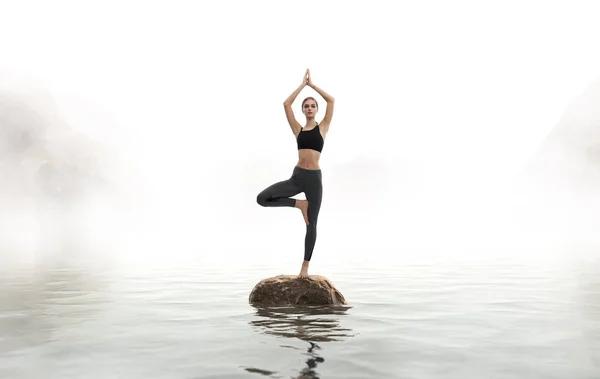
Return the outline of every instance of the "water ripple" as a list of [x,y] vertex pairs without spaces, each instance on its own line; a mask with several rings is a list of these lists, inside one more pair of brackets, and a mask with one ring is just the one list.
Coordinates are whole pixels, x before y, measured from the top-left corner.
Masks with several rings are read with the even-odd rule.
[[595,378],[600,374],[600,264],[564,267],[517,264],[469,264],[411,265],[352,269],[331,267],[328,276],[350,302],[346,307],[251,307],[247,296],[258,279],[268,276],[269,270],[254,269],[230,271],[217,267],[163,267],[159,269],[81,265],[51,261],[42,266],[0,271],[0,377],[5,378],[185,378],[288,377],[322,378],[415,377],[444,378],[484,377],[495,378]]

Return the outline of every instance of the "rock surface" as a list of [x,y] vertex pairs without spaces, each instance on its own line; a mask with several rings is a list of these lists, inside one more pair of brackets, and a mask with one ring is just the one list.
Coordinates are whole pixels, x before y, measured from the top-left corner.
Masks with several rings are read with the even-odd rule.
[[249,298],[249,302],[254,305],[345,305],[346,301],[344,297],[333,285],[327,278],[319,275],[311,275],[307,278],[300,279],[295,275],[279,275],[274,277],[264,279],[257,283],[250,294]]

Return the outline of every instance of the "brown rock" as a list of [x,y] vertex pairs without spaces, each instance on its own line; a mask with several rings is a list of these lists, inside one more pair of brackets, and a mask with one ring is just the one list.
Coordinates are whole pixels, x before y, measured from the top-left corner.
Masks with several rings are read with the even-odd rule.
[[256,305],[346,305],[345,297],[339,292],[327,278],[319,275],[311,275],[307,278],[299,278],[295,275],[280,275],[273,277],[264,279],[257,283],[250,294],[249,299],[250,303]]

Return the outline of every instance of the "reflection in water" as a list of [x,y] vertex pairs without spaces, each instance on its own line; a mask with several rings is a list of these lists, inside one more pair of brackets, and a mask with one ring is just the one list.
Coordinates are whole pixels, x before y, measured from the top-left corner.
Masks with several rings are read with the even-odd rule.
[[347,337],[351,337],[349,329],[341,328],[340,323],[339,316],[347,316],[346,311],[352,307],[346,306],[289,306],[287,307],[256,307],[256,315],[263,318],[258,320],[254,320],[250,322],[251,325],[258,328],[262,333],[275,336],[282,337],[298,338],[305,341],[329,342],[334,341],[340,341]]
[[[316,342],[329,342],[340,341],[354,336],[351,329],[341,327],[340,318],[346,316],[349,306],[298,306],[276,307],[263,307],[255,306],[256,314],[260,319],[249,321],[250,325],[262,333],[268,335],[287,338],[296,338],[308,343],[306,355],[307,355],[306,366],[301,369],[300,374],[297,378],[315,379],[319,378],[316,368],[319,363],[323,363],[325,359],[318,353],[323,348]],[[246,367],[246,371],[257,373],[267,376],[274,375],[272,371]],[[296,349],[296,347],[287,345],[279,345],[282,347]]]
[[317,373],[315,370],[317,363],[321,363],[324,362],[324,358],[312,351],[316,348],[319,349],[321,348],[313,342],[309,342],[311,346],[308,349],[308,354],[310,357],[306,362],[307,366],[300,371],[300,378],[319,378]]

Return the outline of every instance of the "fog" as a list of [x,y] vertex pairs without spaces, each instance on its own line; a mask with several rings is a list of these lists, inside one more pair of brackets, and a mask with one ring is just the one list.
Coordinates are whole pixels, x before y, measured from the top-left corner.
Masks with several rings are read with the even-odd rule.
[[120,212],[127,210],[123,206],[132,202],[126,164],[112,147],[87,136],[80,131],[71,127],[61,113],[60,108],[46,88],[22,80],[14,87],[3,86],[0,91],[0,170],[2,177],[2,185],[0,192],[1,217],[0,242],[4,257],[17,255],[21,258],[31,259],[36,251],[54,252],[75,249],[101,251],[119,237]]
[[[301,260],[305,228],[297,209],[265,209],[256,204],[256,195],[266,186],[289,177],[298,157],[295,144],[281,102],[299,85],[305,70],[310,67],[314,82],[336,98],[336,110],[321,160],[325,190],[314,257],[322,262],[381,261],[427,257],[546,256],[598,251],[600,145],[598,25],[591,6],[567,1],[553,4],[516,3],[493,7],[470,3],[401,5],[386,3],[332,5],[309,1],[298,5],[262,2],[201,5],[181,2],[139,5],[124,3],[40,5],[34,13],[26,3],[4,4],[0,13],[0,161],[0,246],[3,262],[35,261],[48,256],[167,261],[190,257],[233,264],[261,260]],[[301,99],[315,92],[306,88],[293,106],[298,118]],[[325,102],[319,98],[320,116],[324,114]]]

